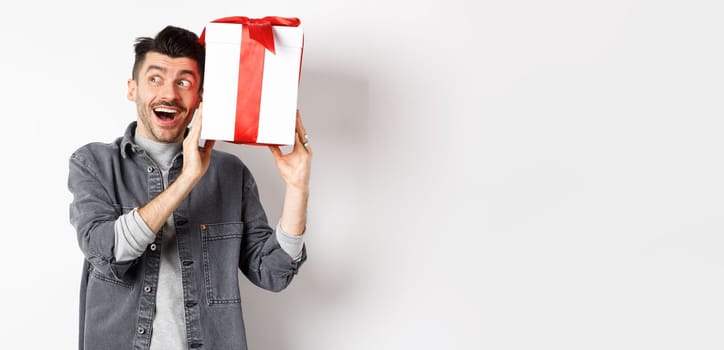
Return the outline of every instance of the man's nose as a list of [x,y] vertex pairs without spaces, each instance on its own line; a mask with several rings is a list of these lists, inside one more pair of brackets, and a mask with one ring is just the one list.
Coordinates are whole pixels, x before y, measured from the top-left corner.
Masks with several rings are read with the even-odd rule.
[[169,83],[167,84],[163,84],[161,88],[160,94],[162,98],[168,99],[171,100],[175,100],[176,96],[178,96],[178,91],[176,85],[176,84]]

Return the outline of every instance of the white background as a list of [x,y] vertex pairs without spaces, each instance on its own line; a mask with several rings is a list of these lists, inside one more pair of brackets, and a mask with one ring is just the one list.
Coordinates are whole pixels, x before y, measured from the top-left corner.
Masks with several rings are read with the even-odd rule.
[[[307,244],[310,258],[292,285],[280,294],[266,293],[242,281],[243,303],[251,349],[724,349],[724,236],[723,96],[724,90],[724,5],[719,1],[570,0],[450,1],[373,0],[364,2],[331,1],[131,1],[30,1],[1,5],[0,18],[2,78],[2,211],[1,258],[2,348],[67,349],[76,348],[78,292],[82,257],[68,219],[67,160],[73,150],[89,141],[113,141],[135,117],[134,105],[124,97],[132,63],[132,42],[138,36],[152,36],[169,23],[200,32],[206,22],[219,17],[279,15],[301,17],[306,36],[299,102],[315,153]],[[278,218],[283,189],[268,149],[225,144],[217,147],[240,155],[256,174],[271,221]]]

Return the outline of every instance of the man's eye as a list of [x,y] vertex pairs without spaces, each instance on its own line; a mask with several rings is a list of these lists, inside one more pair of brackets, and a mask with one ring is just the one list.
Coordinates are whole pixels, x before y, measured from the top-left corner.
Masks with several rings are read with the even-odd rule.
[[191,82],[187,80],[182,80],[178,82],[178,85],[181,87],[189,87],[191,86]]
[[150,83],[155,84],[153,85],[160,83],[161,81],[160,77],[156,76],[154,76],[149,79]]

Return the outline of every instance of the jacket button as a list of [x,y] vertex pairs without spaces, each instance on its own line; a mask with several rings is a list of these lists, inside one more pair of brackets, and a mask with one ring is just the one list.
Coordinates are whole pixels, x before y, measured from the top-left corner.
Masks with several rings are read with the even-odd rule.
[[156,251],[157,249],[157,248],[156,244],[151,244],[149,247],[151,251]]
[[200,227],[201,230],[204,231],[205,231],[207,227],[206,226],[205,224],[201,224]]
[[146,286],[143,288],[144,292],[149,293],[150,293],[152,289],[151,288],[150,286]]
[[149,166],[147,169],[148,172],[150,173],[154,172],[155,168],[154,170],[154,167]]
[[139,334],[143,334],[145,333],[145,329],[141,327],[138,327],[137,329],[137,333]]

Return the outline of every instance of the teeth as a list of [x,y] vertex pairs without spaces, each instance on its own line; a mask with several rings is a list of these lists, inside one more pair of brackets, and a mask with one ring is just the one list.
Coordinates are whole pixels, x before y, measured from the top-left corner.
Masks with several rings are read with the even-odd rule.
[[176,111],[172,109],[164,108],[158,108],[154,109],[155,112],[172,113],[176,113]]

